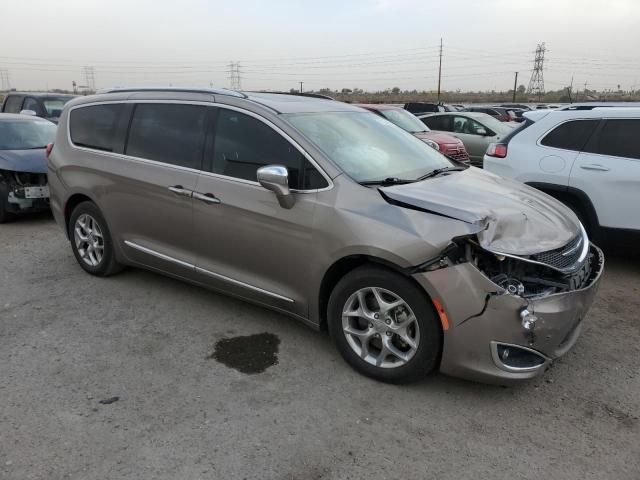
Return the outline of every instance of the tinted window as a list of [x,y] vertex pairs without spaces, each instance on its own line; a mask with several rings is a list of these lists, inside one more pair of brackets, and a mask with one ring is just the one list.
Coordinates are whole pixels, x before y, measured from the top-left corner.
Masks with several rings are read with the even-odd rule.
[[203,106],[176,104],[150,104],[136,104],[131,123],[126,150],[127,155],[143,158],[189,168],[200,169],[205,135],[207,114],[210,110]]
[[22,105],[22,110],[31,110],[37,113],[39,113],[38,103],[34,98],[28,97],[27,97],[24,102],[23,107]]
[[70,116],[70,133],[72,142],[76,145],[111,152],[121,152],[124,139],[124,135],[117,132],[124,132],[120,127],[126,120],[126,104],[105,104],[78,108],[71,111]]
[[583,148],[598,124],[600,120],[575,120],[566,122],[558,126],[550,132],[542,139],[541,144],[546,146],[570,150],[579,151]]
[[4,108],[4,112],[9,113],[20,113],[23,97],[15,95],[10,95],[6,100]]
[[451,117],[449,116],[430,116],[421,118],[422,122],[426,125],[432,130],[447,131],[451,131],[450,123]]
[[618,120],[607,120],[600,133],[597,148],[597,153],[614,156],[638,159],[640,159],[640,120],[636,119],[622,119]]
[[256,173],[258,168],[267,165],[276,164],[285,166],[288,170],[290,187],[296,189],[314,189],[327,187],[327,183],[318,170],[290,143],[281,135],[264,123],[250,116],[232,110],[220,109],[217,122],[211,171],[218,174],[253,181],[257,180]]

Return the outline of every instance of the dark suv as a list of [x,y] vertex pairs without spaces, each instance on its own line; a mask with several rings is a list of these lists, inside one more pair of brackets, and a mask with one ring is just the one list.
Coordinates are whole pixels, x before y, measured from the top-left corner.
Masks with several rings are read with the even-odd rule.
[[76,95],[48,93],[30,93],[12,92],[7,95],[2,106],[2,113],[19,113],[26,110],[27,111],[35,112],[35,116],[45,118],[57,124],[60,115],[65,104]]

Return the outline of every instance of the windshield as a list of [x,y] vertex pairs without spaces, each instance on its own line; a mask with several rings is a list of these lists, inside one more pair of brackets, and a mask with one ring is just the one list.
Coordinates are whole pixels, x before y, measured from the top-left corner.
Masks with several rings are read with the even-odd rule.
[[70,98],[60,98],[48,97],[43,100],[43,104],[46,111],[47,117],[60,117],[63,108],[66,103],[72,99]]
[[387,119],[404,130],[410,133],[415,133],[428,131],[428,128],[414,115],[402,109],[391,109],[389,110],[380,110],[380,113]]
[[0,150],[21,150],[41,148],[45,148],[47,144],[54,142],[56,131],[56,125],[46,120],[38,121],[31,121],[17,120],[15,121],[0,121]]
[[391,127],[388,121],[378,116],[363,112],[321,113],[288,114],[283,117],[321,150],[345,172],[355,180],[361,182],[379,181],[390,178],[406,179],[413,180],[439,168],[451,167],[452,163],[434,149],[402,129]]

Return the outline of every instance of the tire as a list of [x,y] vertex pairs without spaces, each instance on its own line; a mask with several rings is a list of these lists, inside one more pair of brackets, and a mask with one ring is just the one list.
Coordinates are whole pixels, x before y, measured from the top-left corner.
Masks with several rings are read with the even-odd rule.
[[15,220],[15,215],[7,211],[8,197],[8,191],[6,186],[4,183],[0,183],[0,223],[5,223]]
[[[442,345],[442,329],[436,313],[426,293],[409,279],[391,270],[371,265],[359,267],[343,277],[334,288],[329,299],[327,313],[328,328],[331,336],[343,358],[357,371],[376,380],[391,383],[406,383],[423,378],[437,367]],[[385,312],[386,308],[380,308],[383,304],[387,307],[401,301],[405,304]],[[390,345],[396,348],[388,354],[386,348]],[[361,299],[367,308],[362,312]],[[343,316],[343,311],[353,314]],[[375,297],[382,299],[381,305]],[[377,309],[379,317],[374,317]],[[399,351],[403,358],[396,355]]]
[[[115,259],[113,243],[107,223],[97,206],[92,202],[86,201],[77,205],[71,213],[68,226],[68,233],[74,255],[82,268],[92,275],[104,277],[117,273],[123,268]],[[91,249],[91,244],[96,247]],[[81,225],[85,225],[84,231]],[[84,242],[82,238],[88,239]]]

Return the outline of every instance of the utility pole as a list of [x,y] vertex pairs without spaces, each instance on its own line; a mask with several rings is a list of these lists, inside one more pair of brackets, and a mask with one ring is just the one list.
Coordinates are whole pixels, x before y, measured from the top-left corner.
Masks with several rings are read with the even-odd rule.
[[584,99],[586,102],[587,98],[587,85],[588,85],[587,81],[585,81],[584,86]]
[[302,95],[303,91],[303,83],[305,82],[301,81],[299,82],[300,86],[300,92]]
[[544,65],[544,57],[546,49],[544,41],[543,43],[537,45],[534,61],[534,66],[527,91],[528,95],[536,95],[540,101],[545,92],[543,75]]
[[0,70],[0,84],[3,90],[9,91],[11,87],[10,86],[9,73],[7,69],[3,68],[1,69]]
[[516,101],[516,93],[517,85],[518,73],[520,72],[515,72],[514,86],[513,91],[513,96],[512,100],[514,104]]
[[443,46],[443,42],[442,37],[440,42],[439,59],[438,81],[437,100],[438,104],[440,103],[441,93],[441,80],[442,64]]
[[572,76],[570,85],[568,88],[568,92],[569,102],[572,103],[573,103],[572,96],[572,91],[574,79],[574,77]]

